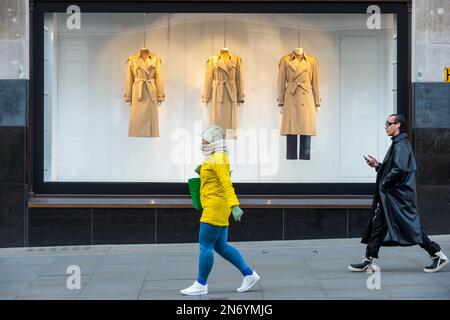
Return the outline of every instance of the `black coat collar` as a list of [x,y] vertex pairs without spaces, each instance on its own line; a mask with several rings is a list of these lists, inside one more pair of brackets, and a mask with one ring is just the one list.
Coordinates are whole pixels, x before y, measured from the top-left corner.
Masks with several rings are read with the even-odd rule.
[[399,134],[398,135],[391,138],[394,144],[395,143],[396,143],[402,140],[408,139],[408,137],[407,133],[403,132]]

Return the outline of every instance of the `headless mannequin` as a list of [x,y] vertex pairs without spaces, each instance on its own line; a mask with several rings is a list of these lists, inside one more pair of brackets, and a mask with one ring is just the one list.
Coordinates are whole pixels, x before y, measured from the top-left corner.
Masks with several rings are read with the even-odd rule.
[[[230,56],[229,49],[226,47],[222,47],[224,48],[221,48],[219,53],[219,57],[225,60],[230,58]],[[207,105],[211,104],[209,103],[211,102],[207,103],[205,104]]]
[[[291,160],[299,159],[304,160],[310,160],[311,136],[304,135],[300,135],[300,142],[297,135],[287,135],[287,148],[286,159]],[[299,62],[303,59],[304,55],[304,48],[294,48],[294,54],[296,58]],[[283,113],[283,108],[281,108],[281,113]],[[320,109],[316,108],[316,111],[320,111]],[[298,143],[300,147],[298,151],[298,149]]]
[[[150,50],[148,48],[144,47],[140,49],[140,53],[139,58],[143,60],[145,62],[150,56]],[[159,106],[163,103],[160,101],[156,103]],[[130,102],[129,104],[131,104]]]
[[[226,61],[228,60],[226,59],[230,59],[230,55],[229,48],[225,47],[222,47],[220,51],[219,56]],[[242,103],[238,103],[238,106],[242,105],[240,104]]]
[[[294,49],[294,53],[297,59],[300,61],[302,60],[304,52],[304,49],[300,47]],[[280,114],[283,114],[284,110],[283,105],[278,105],[281,107],[280,112]],[[320,106],[316,106],[316,112],[320,112],[321,111]]]
[[144,47],[145,48],[141,48],[140,53],[140,58],[145,61],[148,57],[149,57],[150,53],[149,49]]
[[297,57],[297,58],[301,59],[303,57],[304,49],[302,48],[296,48],[295,47],[294,52]]
[[226,47],[222,48],[220,51],[220,55],[229,56],[229,49]]

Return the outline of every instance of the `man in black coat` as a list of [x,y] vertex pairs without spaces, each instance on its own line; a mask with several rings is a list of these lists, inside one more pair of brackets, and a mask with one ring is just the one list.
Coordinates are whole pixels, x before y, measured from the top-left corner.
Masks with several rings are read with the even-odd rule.
[[387,135],[392,137],[392,143],[382,163],[370,156],[366,159],[367,163],[377,171],[376,188],[369,224],[361,242],[367,244],[365,257],[363,262],[349,265],[349,271],[360,271],[373,270],[381,246],[406,246],[419,245],[426,250],[432,259],[432,264],[424,268],[423,272],[436,272],[442,269],[448,262],[448,258],[443,254],[439,245],[429,239],[423,231],[417,211],[415,173],[417,169],[414,155],[406,133],[406,121],[403,115],[392,114],[388,118],[385,125]]

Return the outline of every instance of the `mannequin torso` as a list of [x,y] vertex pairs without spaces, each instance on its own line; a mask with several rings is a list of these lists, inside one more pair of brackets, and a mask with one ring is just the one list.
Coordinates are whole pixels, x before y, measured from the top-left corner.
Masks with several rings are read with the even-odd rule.
[[225,59],[230,57],[229,49],[227,48],[222,48],[220,51],[220,57]]
[[295,47],[294,52],[296,56],[301,58],[303,57],[304,49],[302,48],[296,48]]
[[141,48],[140,53],[140,58],[145,61],[148,58],[150,54],[150,52],[148,48]]

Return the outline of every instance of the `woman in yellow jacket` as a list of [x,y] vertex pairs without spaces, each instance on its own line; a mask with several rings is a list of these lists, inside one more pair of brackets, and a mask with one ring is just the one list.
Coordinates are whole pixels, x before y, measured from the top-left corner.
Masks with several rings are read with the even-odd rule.
[[248,266],[239,251],[227,242],[228,236],[229,217],[231,212],[236,221],[240,221],[243,212],[239,207],[239,203],[234,191],[230,178],[229,163],[224,138],[226,133],[219,125],[211,125],[202,133],[202,150],[206,159],[196,170],[200,175],[200,196],[203,212],[200,221],[200,230],[199,235],[200,249],[198,273],[197,280],[189,287],[180,291],[184,295],[199,295],[208,293],[207,280],[214,264],[214,251],[233,264],[244,275],[242,284],[236,291],[244,292],[250,289],[260,278],[257,273]]

